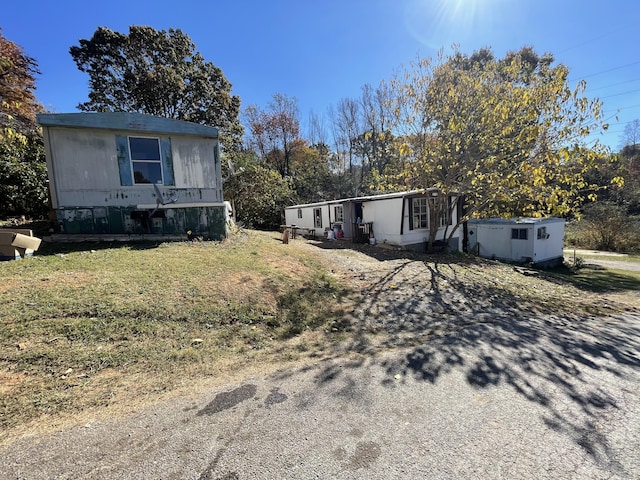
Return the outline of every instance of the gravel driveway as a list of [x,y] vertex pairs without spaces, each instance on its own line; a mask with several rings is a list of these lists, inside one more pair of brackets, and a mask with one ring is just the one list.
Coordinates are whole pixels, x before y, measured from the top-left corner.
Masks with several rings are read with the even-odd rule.
[[[334,479],[470,478],[579,479],[640,478],[640,313],[632,310],[597,316],[575,313],[540,313],[525,306],[522,299],[496,287],[477,288],[467,278],[476,270],[451,264],[434,264],[378,250],[374,253],[324,249],[319,253],[335,263],[334,274],[349,280],[361,294],[352,311],[353,333],[332,354],[304,367],[246,379],[200,396],[181,398],[116,419],[94,422],[38,438],[26,437],[0,451],[3,461],[0,478],[15,479],[85,478],[106,479]],[[300,248],[316,248],[311,242]]]

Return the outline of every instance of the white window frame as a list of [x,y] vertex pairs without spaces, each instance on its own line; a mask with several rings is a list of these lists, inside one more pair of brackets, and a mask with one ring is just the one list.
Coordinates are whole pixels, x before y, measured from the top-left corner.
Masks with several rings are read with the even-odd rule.
[[[450,197],[445,201],[445,199],[441,197],[430,197],[429,200],[431,205],[430,206],[430,212],[435,211],[436,207],[436,202],[443,202],[443,206],[442,213],[440,216],[438,223],[438,227],[441,228],[445,227],[451,224],[449,219]],[[431,210],[431,207],[433,207],[433,210]]]
[[[411,198],[412,204],[412,230],[429,229],[429,199],[426,197]],[[424,220],[424,227],[422,224],[422,220]]]
[[[334,207],[334,217],[335,217],[334,221],[337,222],[344,222],[344,212],[343,207],[342,205],[338,205]],[[337,213],[340,212],[339,214]]]
[[[157,184],[164,185],[164,168],[162,159],[162,155],[161,142],[159,137],[143,136],[137,135],[127,136],[128,143],[129,155],[129,159],[131,171],[131,176],[133,185],[154,185],[151,183],[137,182],[135,176],[135,172],[133,164],[134,162],[141,163],[158,163],[160,166],[160,180]],[[134,159],[132,153],[131,143],[131,139],[151,139],[156,140],[158,148],[158,153],[159,155],[158,160],[146,160]]]

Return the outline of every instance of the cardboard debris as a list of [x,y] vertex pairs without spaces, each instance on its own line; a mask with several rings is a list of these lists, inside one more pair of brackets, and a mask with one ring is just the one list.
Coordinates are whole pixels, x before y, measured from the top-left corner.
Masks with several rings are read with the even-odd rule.
[[33,231],[24,229],[0,229],[0,260],[13,260],[23,258],[27,256],[32,256],[38,249],[42,239],[33,236]]

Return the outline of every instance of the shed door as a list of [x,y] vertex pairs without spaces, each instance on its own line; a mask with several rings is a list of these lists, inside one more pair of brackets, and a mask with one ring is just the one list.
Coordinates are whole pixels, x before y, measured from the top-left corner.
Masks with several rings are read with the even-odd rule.
[[533,250],[532,246],[533,242],[532,233],[533,233],[532,229],[522,227],[518,226],[511,229],[511,259],[515,261],[525,261],[528,259],[533,260]]

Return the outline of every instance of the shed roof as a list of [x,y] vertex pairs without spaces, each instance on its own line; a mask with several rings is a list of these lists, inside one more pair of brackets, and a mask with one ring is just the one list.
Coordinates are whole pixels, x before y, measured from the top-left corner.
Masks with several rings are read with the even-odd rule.
[[507,219],[501,218],[475,219],[471,219],[467,222],[473,224],[525,224],[548,223],[565,222],[565,220],[561,218],[551,217],[540,218],[528,217],[519,217],[515,218],[511,218]]
[[118,130],[128,130],[141,132],[189,135],[212,138],[218,138],[218,132],[217,128],[185,121],[160,117],[138,113],[122,112],[83,112],[81,113],[41,114],[37,115],[38,123],[44,126]]

